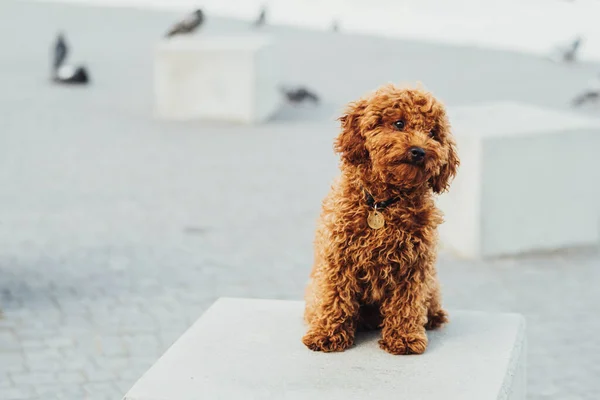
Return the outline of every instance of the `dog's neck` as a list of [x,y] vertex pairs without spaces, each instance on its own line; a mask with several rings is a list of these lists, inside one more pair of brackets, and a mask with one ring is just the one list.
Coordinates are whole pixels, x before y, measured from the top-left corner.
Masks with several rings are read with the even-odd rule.
[[418,187],[412,188],[401,187],[380,182],[367,182],[369,183],[358,181],[356,187],[357,190],[366,191],[377,201],[383,201],[398,197],[404,199],[408,199],[422,197],[425,191]]
[[382,181],[379,178],[367,173],[368,174],[351,174],[347,175],[351,187],[353,191],[362,192],[366,191],[377,201],[384,201],[392,198],[399,197],[406,200],[413,199],[417,200],[417,199],[426,197],[430,190],[429,186],[426,184],[419,186],[402,186],[390,184]]

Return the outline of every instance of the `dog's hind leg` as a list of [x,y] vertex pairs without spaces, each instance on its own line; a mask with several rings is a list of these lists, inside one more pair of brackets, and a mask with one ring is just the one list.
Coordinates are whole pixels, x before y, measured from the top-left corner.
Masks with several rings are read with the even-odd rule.
[[427,304],[427,322],[425,326],[426,330],[431,330],[435,329],[439,327],[448,321],[448,316],[445,310],[443,310],[441,303],[441,293],[437,277],[434,277],[430,285],[430,289],[429,298]]

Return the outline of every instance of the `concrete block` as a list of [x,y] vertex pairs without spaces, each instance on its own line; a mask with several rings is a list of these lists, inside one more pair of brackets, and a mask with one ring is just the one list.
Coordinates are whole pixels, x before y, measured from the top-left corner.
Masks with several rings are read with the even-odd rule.
[[460,170],[449,192],[439,197],[438,204],[445,214],[445,222],[440,228],[440,237],[442,244],[461,255],[473,258],[501,256],[582,246],[597,245],[599,240],[600,182],[600,158],[597,154],[600,143],[600,121],[572,113],[542,108],[524,104],[504,102],[451,108],[449,114],[461,158]]
[[300,340],[306,329],[302,320],[304,302],[223,298],[218,300],[206,312],[135,384],[125,396],[125,400],[269,399],[326,399],[331,400],[374,399],[525,400],[525,349],[524,320],[520,315],[456,311],[450,311],[451,322],[439,331],[428,332],[430,343],[424,355],[392,356],[378,347],[379,332],[359,333],[354,347],[342,353],[319,353],[307,349]]
[[176,37],[162,40],[157,47],[155,63],[155,94],[156,112],[159,118],[171,120],[185,120],[196,119],[248,123],[259,123],[268,120],[276,111],[281,101],[281,97],[278,90],[279,78],[279,70],[272,41],[267,36],[247,34],[243,36],[211,36],[199,35]]

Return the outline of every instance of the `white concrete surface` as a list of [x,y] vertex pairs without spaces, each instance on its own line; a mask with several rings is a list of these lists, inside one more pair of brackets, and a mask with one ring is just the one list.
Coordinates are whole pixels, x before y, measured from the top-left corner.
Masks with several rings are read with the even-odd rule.
[[600,123],[596,120],[565,112],[517,103],[500,102],[452,108],[449,112],[462,163],[460,170],[449,192],[439,197],[439,204],[446,216],[446,221],[440,228],[441,241],[447,247],[466,257],[481,257],[511,255],[535,251],[543,251],[599,244],[600,187],[595,183],[600,182],[600,159],[597,154],[600,143]]
[[303,302],[292,301],[221,298],[149,369],[125,396],[126,400],[262,399],[388,399],[525,400],[525,322],[518,314],[492,314],[462,311],[450,312],[451,322],[441,330],[429,333],[430,343],[427,352],[419,356],[393,356],[378,348],[378,332],[359,335],[354,347],[342,353],[327,354],[309,351],[300,340],[306,329],[302,320]]
[[155,95],[157,115],[161,118],[175,120],[203,119],[247,123],[258,123],[266,121],[276,112],[281,100],[278,90],[279,78],[278,64],[271,41],[268,37],[261,35],[246,34],[218,36],[192,35],[162,40],[157,47],[155,65]]

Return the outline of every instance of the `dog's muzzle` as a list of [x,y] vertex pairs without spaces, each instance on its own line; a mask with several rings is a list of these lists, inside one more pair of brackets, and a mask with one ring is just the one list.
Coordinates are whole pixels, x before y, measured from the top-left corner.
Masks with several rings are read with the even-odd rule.
[[408,151],[409,158],[410,162],[416,164],[420,164],[424,161],[426,153],[424,149],[420,147],[411,147]]

